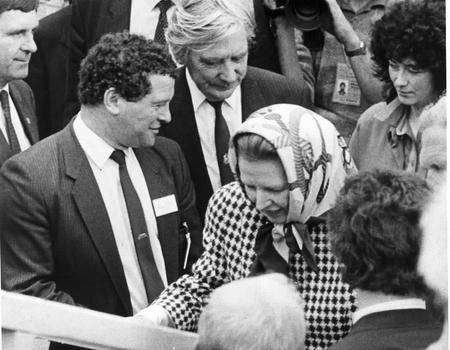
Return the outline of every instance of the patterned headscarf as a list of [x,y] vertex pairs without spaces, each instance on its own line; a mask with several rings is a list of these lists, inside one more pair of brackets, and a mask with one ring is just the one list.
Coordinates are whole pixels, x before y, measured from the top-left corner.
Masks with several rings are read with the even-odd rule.
[[253,133],[261,136],[274,146],[278,154],[286,174],[289,185],[289,205],[287,219],[287,223],[294,222],[305,223],[311,217],[317,217],[333,207],[336,198],[346,176],[356,170],[347,148],[345,141],[337,132],[334,126],[328,121],[314,112],[300,106],[288,104],[276,104],[258,110],[250,115],[233,136],[229,153],[229,160],[232,171],[237,174],[238,166],[234,138],[238,135],[244,133]]

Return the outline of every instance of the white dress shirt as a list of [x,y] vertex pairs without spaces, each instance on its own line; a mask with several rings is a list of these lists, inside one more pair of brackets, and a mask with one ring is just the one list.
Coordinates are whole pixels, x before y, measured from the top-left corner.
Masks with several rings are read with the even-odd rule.
[[[26,135],[21,121],[10,94],[9,85],[7,84],[0,90],[5,90],[8,94],[9,98],[10,114],[13,127],[17,136],[21,151],[22,151],[30,147],[30,141]],[[9,140],[6,127],[6,122],[5,117],[3,113],[3,108],[0,108],[0,128],[7,142],[9,143]]]
[[[215,112],[213,107],[206,101],[206,97],[198,88],[190,75],[189,70],[186,68],[186,76],[191,96],[193,108],[201,145],[213,191],[216,191],[221,185],[219,168],[217,160],[216,152],[214,131],[215,125]],[[242,123],[241,90],[239,85],[230,97],[226,99],[222,105],[222,113],[227,124],[230,134],[230,139]]]
[[353,313],[353,324],[354,324],[363,317],[373,313],[377,313],[379,312],[396,310],[411,309],[426,309],[426,304],[424,300],[417,298],[409,298],[405,299],[397,300],[379,303],[366,307],[359,309]]
[[138,34],[142,35],[148,39],[153,39],[155,35],[157,24],[159,19],[160,11],[159,7],[156,6],[160,0],[132,0],[131,3],[130,26],[129,31],[134,34]]
[[[75,134],[88,159],[103,199],[109,218],[123,268],[131,300],[133,315],[147,306],[148,302],[144,284],[135,248],[124,196],[121,188],[118,163],[109,158],[114,149],[90,129],[86,125],[78,114],[73,125]],[[144,213],[150,239],[153,255],[164,286],[168,286],[162,250],[158,238],[157,225],[151,200],[143,173],[139,163],[132,149],[124,150],[127,169],[131,180],[140,200]]]

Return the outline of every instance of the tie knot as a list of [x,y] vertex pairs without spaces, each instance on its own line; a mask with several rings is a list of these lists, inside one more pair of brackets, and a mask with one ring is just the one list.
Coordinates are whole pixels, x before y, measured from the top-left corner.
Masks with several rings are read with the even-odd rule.
[[110,158],[116,162],[117,164],[118,162],[119,167],[123,167],[121,166],[125,165],[125,155],[123,151],[121,150],[114,150],[111,155]]
[[2,105],[3,105],[8,102],[8,95],[9,95],[7,91],[5,90],[1,90],[0,93],[0,101]]
[[172,5],[172,1],[170,0],[160,0],[157,5],[155,6],[159,8],[161,12],[166,12]]
[[221,111],[221,107],[223,103],[223,101],[211,101],[207,100],[208,103],[213,107],[215,111]]

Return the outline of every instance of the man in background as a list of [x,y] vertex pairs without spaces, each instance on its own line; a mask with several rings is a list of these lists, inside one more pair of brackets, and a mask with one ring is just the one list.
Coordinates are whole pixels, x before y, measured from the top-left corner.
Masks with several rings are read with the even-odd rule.
[[38,4],[37,0],[2,0],[0,4],[0,102],[1,106],[0,117],[0,166],[10,157],[28,148],[38,140],[38,129],[36,120],[33,94],[30,88],[22,79],[26,78],[28,74],[28,64],[32,53],[36,51],[36,47],[33,37],[33,31],[38,25],[36,10]]
[[26,80],[33,91],[35,98],[40,139],[44,138],[63,128],[66,124],[62,117],[64,110],[64,103],[66,88],[67,70],[70,41],[70,36],[71,4],[41,19],[38,26],[35,31],[34,37],[38,50],[32,56],[30,62],[30,71]]
[[171,15],[166,36],[170,50],[176,62],[182,65],[175,83],[175,93],[170,105],[172,122],[163,127],[162,134],[178,142],[186,156],[196,191],[197,205],[200,216],[204,217],[208,201],[214,191],[221,186],[234,180],[227,159],[229,137],[251,113],[264,106],[277,103],[290,103],[310,106],[309,88],[305,85],[291,85],[284,76],[247,65],[250,45],[255,35],[254,21],[248,6],[239,0],[182,0],[177,3]]

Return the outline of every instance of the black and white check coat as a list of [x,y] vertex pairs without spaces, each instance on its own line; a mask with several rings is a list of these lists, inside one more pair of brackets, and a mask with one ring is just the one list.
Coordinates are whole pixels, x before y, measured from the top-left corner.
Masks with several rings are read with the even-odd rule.
[[[169,286],[154,303],[161,306],[167,310],[177,328],[195,332],[202,308],[207,302],[211,291],[225,283],[249,276],[251,266],[256,257],[254,247],[256,235],[264,219],[245,196],[240,186],[236,181],[218,190],[211,199],[207,210],[203,242],[205,250],[203,254],[194,266],[192,275],[185,275]],[[290,255],[290,277],[295,284],[305,303],[306,339],[305,344],[308,349],[324,349],[344,336],[349,332],[352,313],[354,309],[354,296],[348,285],[342,282],[337,270],[338,264],[330,252],[326,228],[323,223],[311,228],[311,236],[317,264],[320,271],[318,275],[308,267],[300,254]]]

